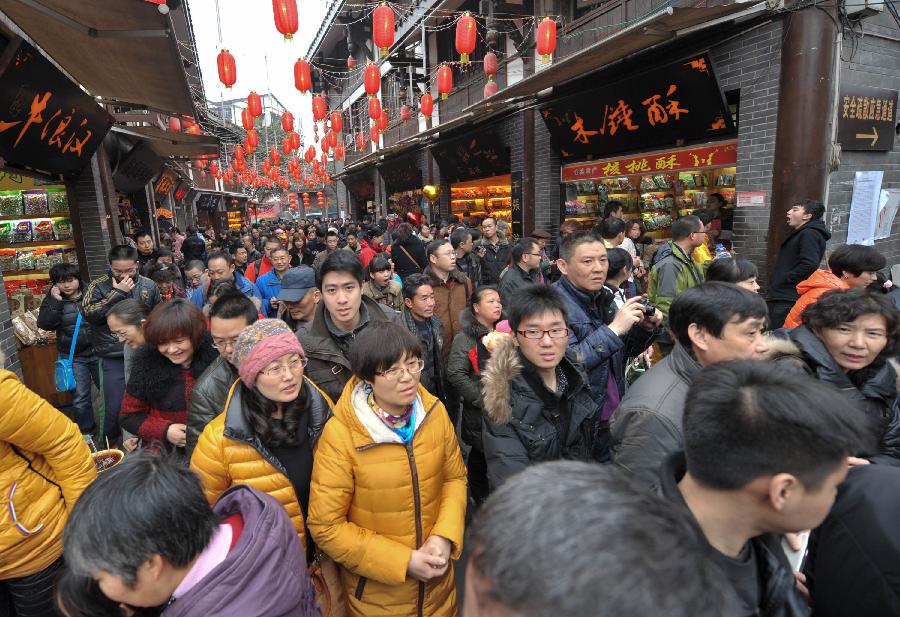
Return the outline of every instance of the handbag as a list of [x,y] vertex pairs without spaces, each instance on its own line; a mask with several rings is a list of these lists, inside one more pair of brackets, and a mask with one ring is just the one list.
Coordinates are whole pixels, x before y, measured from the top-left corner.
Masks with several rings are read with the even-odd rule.
[[321,609],[322,617],[347,617],[348,611],[346,599],[344,595],[337,564],[321,551],[317,550],[313,562],[309,567],[309,574],[315,590],[315,595]]
[[79,312],[77,316],[74,334],[71,344],[68,358],[58,359],[54,364],[54,380],[57,391],[62,392],[68,392],[76,389],[76,384],[73,366],[73,361],[76,344],[82,320],[82,314]]
[[422,267],[412,255],[408,252],[406,248],[401,245],[398,245],[399,247],[404,253],[415,265],[418,268],[420,272],[424,272]]

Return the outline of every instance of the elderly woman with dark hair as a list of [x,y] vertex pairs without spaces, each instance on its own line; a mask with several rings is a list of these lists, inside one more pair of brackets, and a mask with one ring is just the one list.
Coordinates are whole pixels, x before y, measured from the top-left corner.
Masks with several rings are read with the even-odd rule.
[[145,344],[135,354],[133,371],[127,384],[121,407],[120,422],[122,428],[142,439],[145,445],[158,442],[165,445],[166,449],[184,452],[186,437],[186,424],[191,391],[195,382],[218,355],[206,330],[206,321],[199,309],[188,300],[179,298],[157,305],[151,312],[143,326]]
[[877,453],[867,457],[869,462],[900,466],[900,405],[898,401],[898,371],[895,359],[900,341],[900,314],[890,301],[882,295],[862,289],[828,292],[802,313],[802,326],[778,333],[786,340],[769,347],[776,360],[799,366],[819,379],[837,386],[862,409],[868,418],[879,444]]
[[350,352],[354,376],[346,385],[331,420],[325,426],[314,458],[308,527],[319,548],[339,565],[341,582],[351,616],[418,615],[449,617],[458,615],[452,562],[461,556],[466,505],[466,472],[455,432],[443,404],[418,382],[424,364],[419,339],[401,326],[377,321],[362,331]]

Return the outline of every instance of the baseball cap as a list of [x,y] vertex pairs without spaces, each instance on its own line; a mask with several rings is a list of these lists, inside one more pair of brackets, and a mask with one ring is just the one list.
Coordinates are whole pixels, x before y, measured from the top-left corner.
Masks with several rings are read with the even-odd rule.
[[288,269],[282,277],[281,284],[281,289],[277,297],[279,300],[287,302],[298,302],[303,299],[307,292],[316,287],[315,276],[315,271],[310,267],[304,265]]

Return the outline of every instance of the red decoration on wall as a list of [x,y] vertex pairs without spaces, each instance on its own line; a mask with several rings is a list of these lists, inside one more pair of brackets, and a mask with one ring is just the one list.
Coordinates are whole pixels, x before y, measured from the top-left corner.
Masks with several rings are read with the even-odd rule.
[[446,100],[453,87],[453,72],[451,67],[446,64],[442,64],[438,70],[437,77],[438,90],[441,100]]
[[474,51],[476,43],[477,27],[477,22],[467,10],[458,20],[456,25],[455,40],[456,51],[460,54],[460,64],[468,64],[470,60],[470,54]]
[[260,117],[262,114],[262,105],[260,96],[254,91],[251,91],[248,97],[247,101],[248,105],[247,107],[254,118]]
[[380,138],[380,131],[377,125],[370,126],[370,138],[373,143],[377,146]]
[[328,145],[332,148],[336,147],[338,140],[338,134],[333,130],[327,134],[327,141]]
[[273,10],[276,29],[283,35],[286,40],[291,40],[298,29],[299,24],[296,0],[272,0]]
[[324,120],[327,114],[327,100],[324,94],[320,94],[313,97],[312,104],[312,108],[313,116],[315,121],[320,121]]
[[180,132],[182,128],[181,121],[176,117],[169,117],[168,124],[170,132]]
[[296,151],[301,147],[301,142],[299,133],[292,131],[288,136],[289,141],[292,149]]
[[294,118],[290,111],[285,111],[281,117],[281,125],[284,131],[289,133],[289,132],[293,131],[294,122]]
[[384,110],[382,110],[376,123],[380,131],[384,131],[387,130],[389,123],[388,113]]
[[342,144],[337,144],[334,149],[334,158],[339,161],[343,161],[345,157],[345,146]]
[[246,140],[248,145],[254,148],[258,147],[258,133],[256,129],[252,129],[247,132]]
[[357,65],[357,61],[354,56],[350,55],[347,60],[347,68],[351,70],[354,69]]
[[249,109],[244,107],[241,112],[242,127],[247,131],[248,131],[254,128],[254,121]]
[[373,12],[373,39],[375,46],[379,48],[381,57],[386,57],[389,53],[389,48],[394,44],[395,30],[395,21],[393,9],[383,2]]
[[363,132],[359,132],[356,136],[356,141],[357,151],[361,151],[365,148],[366,144],[366,136]]
[[222,49],[218,55],[217,60],[218,75],[221,82],[226,88],[230,89],[236,81],[236,66],[234,56],[226,49]]
[[315,157],[316,153],[315,147],[311,144],[306,151],[304,157],[307,163],[311,163]]
[[410,109],[408,105],[405,104],[400,107],[400,115],[401,121],[405,124],[410,118]]
[[485,84],[483,92],[484,98],[489,98],[493,96],[498,93],[499,87],[497,83],[496,83],[491,76],[486,84]]
[[536,37],[536,51],[541,57],[543,63],[549,62],[553,53],[555,52],[557,43],[557,25],[555,21],[549,17],[545,17],[538,25]]

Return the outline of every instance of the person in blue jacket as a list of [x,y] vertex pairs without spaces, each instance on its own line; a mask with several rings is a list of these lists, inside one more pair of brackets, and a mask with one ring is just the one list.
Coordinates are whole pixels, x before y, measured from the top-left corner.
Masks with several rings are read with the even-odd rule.
[[260,294],[256,286],[242,275],[236,271],[232,257],[230,253],[223,251],[210,253],[207,264],[207,272],[210,282],[205,291],[203,296],[207,296],[210,288],[217,283],[223,281],[232,282],[239,291],[258,304],[261,302]]
[[257,279],[256,286],[259,296],[262,302],[262,311],[270,318],[276,318],[279,306],[277,297],[281,290],[281,281],[284,274],[290,267],[291,257],[287,249],[283,248],[276,248],[271,254],[273,269]]

